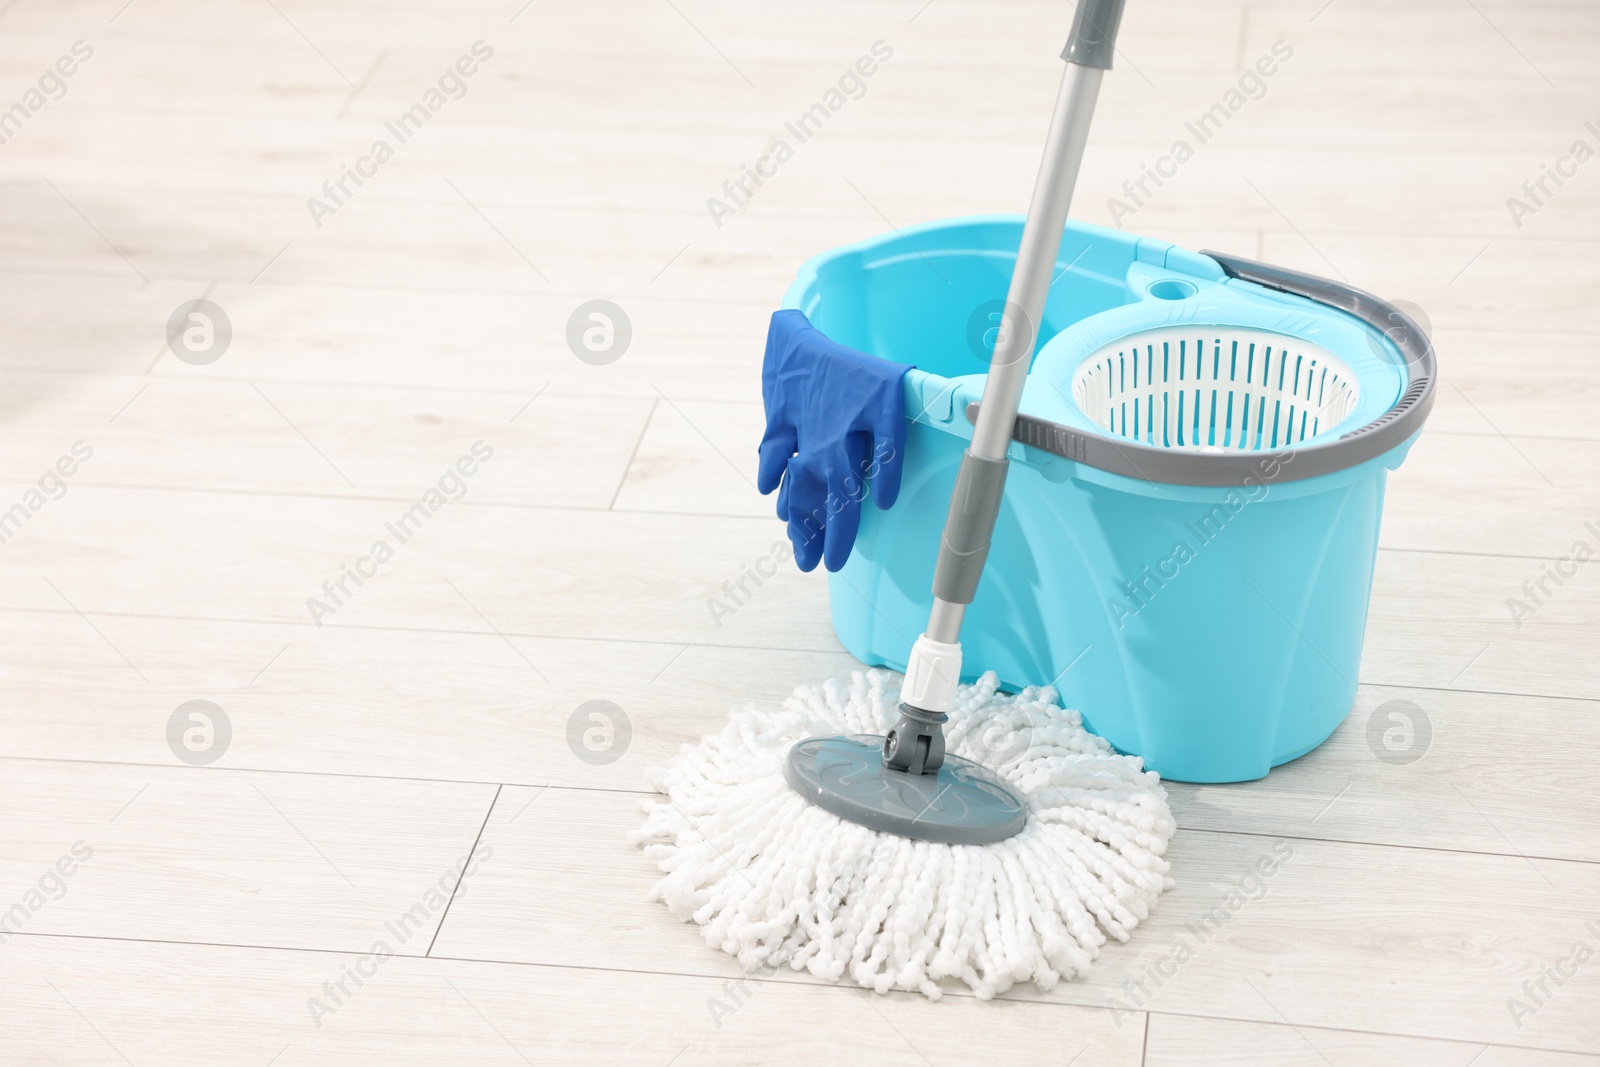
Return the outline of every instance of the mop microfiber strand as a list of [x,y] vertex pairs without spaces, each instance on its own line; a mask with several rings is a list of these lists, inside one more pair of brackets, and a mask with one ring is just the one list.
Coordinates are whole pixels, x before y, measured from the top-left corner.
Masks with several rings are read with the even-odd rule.
[[878,992],[913,990],[938,999],[941,979],[960,979],[984,1000],[1030,979],[1042,990],[1086,972],[1109,935],[1124,942],[1171,882],[1163,855],[1175,827],[1158,775],[1084,730],[1077,712],[1057,707],[1052,688],[1030,688],[1014,696],[999,693],[994,673],[960,687],[947,730],[948,752],[985,762],[1025,800],[1028,824],[1014,837],[986,846],[936,844],[878,832],[834,816],[791,791],[782,769],[791,744],[817,734],[885,733],[897,720],[900,676],[876,670],[796,690],[780,711],[735,711],[724,731],[682,748],[671,766],[657,774],[644,825],[630,837],[665,874],[652,893],[678,915],[702,925],[708,944],[736,956],[747,970],[787,965],[835,982],[844,977]]

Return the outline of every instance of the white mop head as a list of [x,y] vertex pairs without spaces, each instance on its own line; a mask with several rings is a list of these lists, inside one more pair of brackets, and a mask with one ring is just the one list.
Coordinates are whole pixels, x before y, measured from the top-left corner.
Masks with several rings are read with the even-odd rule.
[[932,844],[866,829],[815,807],[789,788],[782,769],[790,745],[811,735],[885,733],[897,721],[900,677],[882,670],[796,690],[780,711],[735,712],[725,730],[683,749],[655,783],[662,797],[646,801],[646,822],[631,838],[665,874],[652,893],[678,915],[702,925],[708,944],[736,956],[747,970],[785,965],[834,981],[844,977],[875,991],[914,990],[938,999],[941,979],[958,978],[984,1000],[1030,979],[1042,990],[1086,972],[1109,935],[1124,942],[1171,882],[1163,855],[1175,827],[1158,775],[1084,730],[1077,712],[1058,707],[1051,688],[1031,688],[1015,696],[999,694],[993,672],[960,690],[946,730],[947,751],[985,763],[1027,801],[1028,821],[1021,833],[990,846]]

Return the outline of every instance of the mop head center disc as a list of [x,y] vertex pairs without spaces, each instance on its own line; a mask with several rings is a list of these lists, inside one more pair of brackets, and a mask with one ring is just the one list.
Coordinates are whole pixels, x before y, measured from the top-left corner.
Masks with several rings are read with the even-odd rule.
[[952,844],[989,844],[1014,835],[1026,822],[1026,807],[1008,787],[979,763],[949,754],[936,772],[913,775],[885,768],[883,756],[885,737],[873,734],[808,738],[793,745],[784,766],[786,782],[801,796],[837,816],[873,829],[921,840]]
[[950,760],[980,764],[1026,807],[1021,831],[991,844],[947,844],[873,830],[822,808],[792,788],[785,776],[791,750],[800,741],[873,743],[898,721],[900,676],[872,670],[796,691],[780,709],[735,711],[724,729],[682,749],[670,766],[658,773],[643,825],[631,838],[664,873],[652,893],[680,917],[699,924],[709,945],[736,956],[747,970],[782,966],[884,992],[907,989],[938,999],[946,981],[958,980],[985,999],[1027,980],[1045,990],[1086,972],[1109,937],[1125,942],[1171,882],[1164,854],[1175,827],[1159,777],[1084,729],[1077,712],[1061,708],[1049,687],[1002,695],[993,673],[960,688],[945,734]]

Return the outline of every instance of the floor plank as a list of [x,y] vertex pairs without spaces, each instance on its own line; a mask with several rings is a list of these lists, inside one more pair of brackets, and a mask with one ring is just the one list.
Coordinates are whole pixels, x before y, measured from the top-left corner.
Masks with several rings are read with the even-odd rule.
[[[115,659],[99,634],[75,615],[65,612],[10,617],[16,658],[30,667],[0,666],[9,699],[28,714],[0,718],[0,753],[15,759],[137,763],[166,769],[180,766],[169,749],[165,726],[174,709],[193,699],[208,699],[223,709],[233,725],[232,741],[216,768],[648,791],[650,770],[665,763],[680,746],[721,728],[731,707],[778,704],[796,687],[860,668],[844,652],[801,652],[601,639],[518,638],[512,647],[497,634],[330,627],[307,634],[284,625],[151,619],[128,626],[97,620],[145,678]],[[628,730],[612,737],[616,756],[608,762],[587,762],[573,746],[569,723],[591,724],[582,708],[593,701],[607,701]],[[192,662],[165,665],[162,649],[187,648]],[[75,677],[87,661],[105,665],[90,680]]]
[[1355,1063],[1401,1063],[1423,1067],[1578,1067],[1596,1062],[1596,1056],[1536,1051],[1519,1047],[1485,1046],[1463,1041],[1440,1041],[1268,1023],[1205,1019],[1152,1012],[1144,1061],[1146,1067],[1216,1064],[1231,1067],[1278,1067]]
[[[411,504],[432,489],[449,501],[606,509],[615,497],[653,404],[644,398],[548,397],[543,393],[439,392],[366,386],[292,385],[248,381],[154,380],[145,389],[122,377],[52,377],[18,374],[11,379],[21,386],[0,404],[15,451],[0,463],[0,476],[20,480],[37,477],[80,441],[93,453],[66,484],[185,487],[212,492],[363,497]],[[516,474],[494,478],[500,468]]]
[[[977,1060],[992,1052],[996,1032],[1027,1062],[1063,1062],[1074,1055],[1097,1067],[1134,1067],[1140,1063],[1142,1028],[1115,1031],[1103,1011],[1065,1006],[979,1002],[955,996],[935,1005],[909,995],[870,999],[859,991],[790,984],[748,983],[741,989],[725,978],[598,969],[550,968],[373,956],[370,944],[345,952],[294,952],[23,936],[6,945],[8,1061],[83,1065],[122,1062],[188,1065],[274,1062],[283,1067],[346,1061],[428,1065],[464,1059],[485,1063],[702,1064],[746,1065],[791,1062],[916,1065]],[[324,986],[360,970],[368,977],[335,1002]],[[334,1010],[313,1016],[312,999]]]
[[[497,789],[493,786],[311,776],[256,775],[185,768],[170,758],[166,767],[8,761],[0,787],[6,819],[0,874],[0,900],[23,903],[23,932],[361,951],[393,921],[406,934],[405,952],[424,955]],[[58,862],[68,855],[81,860],[72,877],[54,878]],[[28,893],[48,880],[46,901],[30,903]],[[219,728],[210,743],[223,743]]]

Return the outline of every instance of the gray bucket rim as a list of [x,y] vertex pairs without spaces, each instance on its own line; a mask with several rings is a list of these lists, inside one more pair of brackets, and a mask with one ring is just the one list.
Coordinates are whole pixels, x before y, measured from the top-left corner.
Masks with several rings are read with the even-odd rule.
[[[1437,359],[1431,340],[1411,316],[1394,304],[1358,288],[1311,274],[1205,249],[1201,254],[1215,261],[1227,276],[1318,302],[1348,314],[1380,332],[1397,347],[1405,360],[1406,386],[1394,403],[1375,419],[1332,440],[1274,450],[1275,481],[1303,480],[1352,468],[1383,455],[1405,443],[1421,430],[1434,404],[1437,380]],[[1179,451],[1086,432],[1050,420],[1019,414],[1012,432],[1015,441],[1106,472],[1155,483],[1210,487],[1239,485],[1247,477],[1260,477],[1261,451],[1220,454]],[[966,409],[967,419],[975,423],[980,404],[972,403]]]

